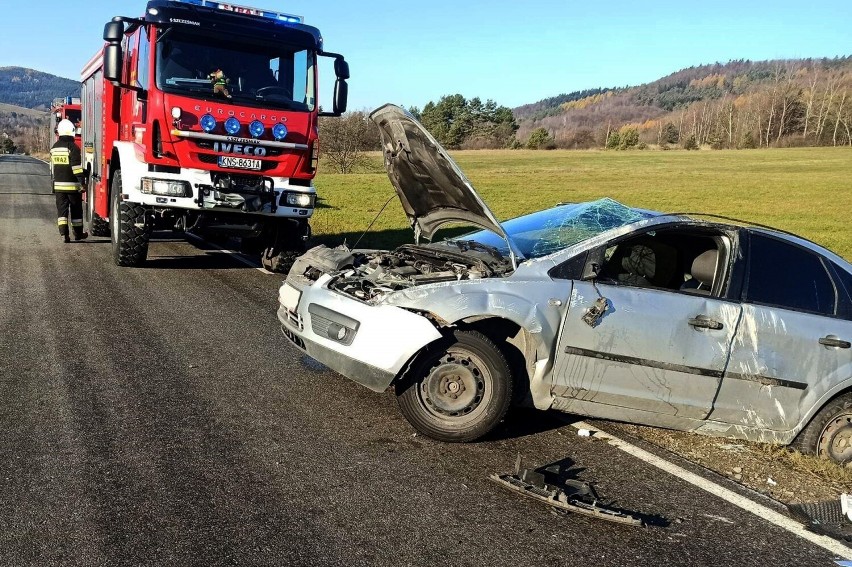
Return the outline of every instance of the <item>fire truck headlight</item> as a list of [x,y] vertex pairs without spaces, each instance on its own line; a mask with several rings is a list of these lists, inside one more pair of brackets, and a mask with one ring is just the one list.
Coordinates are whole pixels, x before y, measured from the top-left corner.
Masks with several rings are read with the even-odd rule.
[[265,129],[264,125],[258,120],[255,120],[250,123],[248,128],[249,132],[253,137],[258,138],[264,133]]
[[210,114],[205,114],[200,118],[200,123],[202,130],[208,133],[212,132],[215,128],[217,123],[214,117]]
[[285,195],[286,195],[285,199],[286,205],[303,208],[313,208],[315,195],[302,193],[286,192]]
[[241,127],[239,120],[233,117],[229,117],[225,122],[225,129],[228,134],[232,135],[236,135],[240,131]]
[[287,128],[283,123],[278,123],[273,126],[272,133],[276,140],[282,140],[287,137],[288,132]]
[[177,120],[181,118],[182,110],[178,107],[173,107],[171,110],[171,114],[174,119]]
[[165,195],[175,197],[182,197],[191,196],[192,193],[188,182],[177,180],[169,180],[149,178],[141,178],[140,192],[147,194]]

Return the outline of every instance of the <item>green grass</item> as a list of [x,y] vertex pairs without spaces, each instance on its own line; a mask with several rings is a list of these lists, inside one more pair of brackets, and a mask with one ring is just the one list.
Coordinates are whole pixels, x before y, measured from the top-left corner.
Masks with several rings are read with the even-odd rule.
[[[507,150],[450,152],[500,221],[561,203],[610,197],[630,206],[665,211],[690,211],[723,215],[765,224],[802,235],[852,260],[852,237],[848,220],[852,212],[852,151],[849,147],[703,151],[517,151]],[[393,193],[378,154],[373,154],[366,172],[346,175],[324,173],[322,162],[316,184],[321,201],[311,224],[320,241],[337,244],[345,238],[351,247]],[[391,247],[413,239],[399,201],[394,197],[359,246]]]

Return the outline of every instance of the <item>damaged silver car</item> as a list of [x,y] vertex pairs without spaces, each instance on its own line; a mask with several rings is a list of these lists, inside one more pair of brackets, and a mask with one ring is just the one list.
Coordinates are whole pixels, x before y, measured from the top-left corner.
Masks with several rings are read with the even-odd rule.
[[[740,222],[712,220],[704,215],[660,213],[628,207],[609,199],[561,205],[500,223],[444,149],[409,113],[389,104],[370,114],[380,129],[387,172],[415,231],[415,243],[389,251],[315,247],[297,260],[280,290],[278,315],[285,335],[299,348],[328,367],[379,393],[393,385],[402,413],[419,432],[444,441],[472,441],[496,427],[513,402],[594,417],[780,444],[796,443],[802,449],[846,464],[852,460],[852,266],[837,255],[795,235]],[[436,230],[447,223],[469,223],[483,230],[433,243]]]

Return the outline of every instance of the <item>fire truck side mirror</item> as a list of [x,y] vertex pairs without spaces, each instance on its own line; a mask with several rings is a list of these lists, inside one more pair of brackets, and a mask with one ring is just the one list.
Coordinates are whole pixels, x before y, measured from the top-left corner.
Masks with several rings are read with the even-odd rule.
[[123,38],[125,29],[123,21],[110,21],[104,26],[103,39],[109,43],[120,43]]
[[104,50],[104,77],[108,80],[116,82],[120,81],[121,77],[122,61],[122,53],[121,42],[124,36],[124,23],[120,21],[110,21],[105,25],[104,30],[103,37],[107,44]]
[[334,68],[336,77],[341,80],[346,80],[350,78],[350,74],[348,62],[341,58],[336,58],[334,64]]
[[348,85],[345,80],[338,78],[335,83],[335,90],[333,102],[333,114],[338,116],[346,112],[348,97]]
[[328,52],[320,52],[319,55],[325,57],[334,58],[334,71],[336,78],[334,85],[334,92],[332,104],[332,112],[320,112],[320,116],[339,116],[346,112],[348,100],[348,85],[345,81],[350,78],[350,71],[349,66],[342,55]]

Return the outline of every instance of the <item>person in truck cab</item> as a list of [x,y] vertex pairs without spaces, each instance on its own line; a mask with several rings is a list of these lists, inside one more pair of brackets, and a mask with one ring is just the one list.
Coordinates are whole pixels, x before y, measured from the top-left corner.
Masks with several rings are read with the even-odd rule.
[[53,190],[55,194],[58,217],[58,226],[60,234],[66,243],[70,242],[69,227],[69,214],[71,227],[75,240],[80,240],[88,237],[88,233],[83,231],[82,197],[81,193],[84,183],[81,153],[74,141],[76,128],[70,120],[64,119],[59,122],[56,132],[59,137],[50,150],[50,163],[53,176]]

